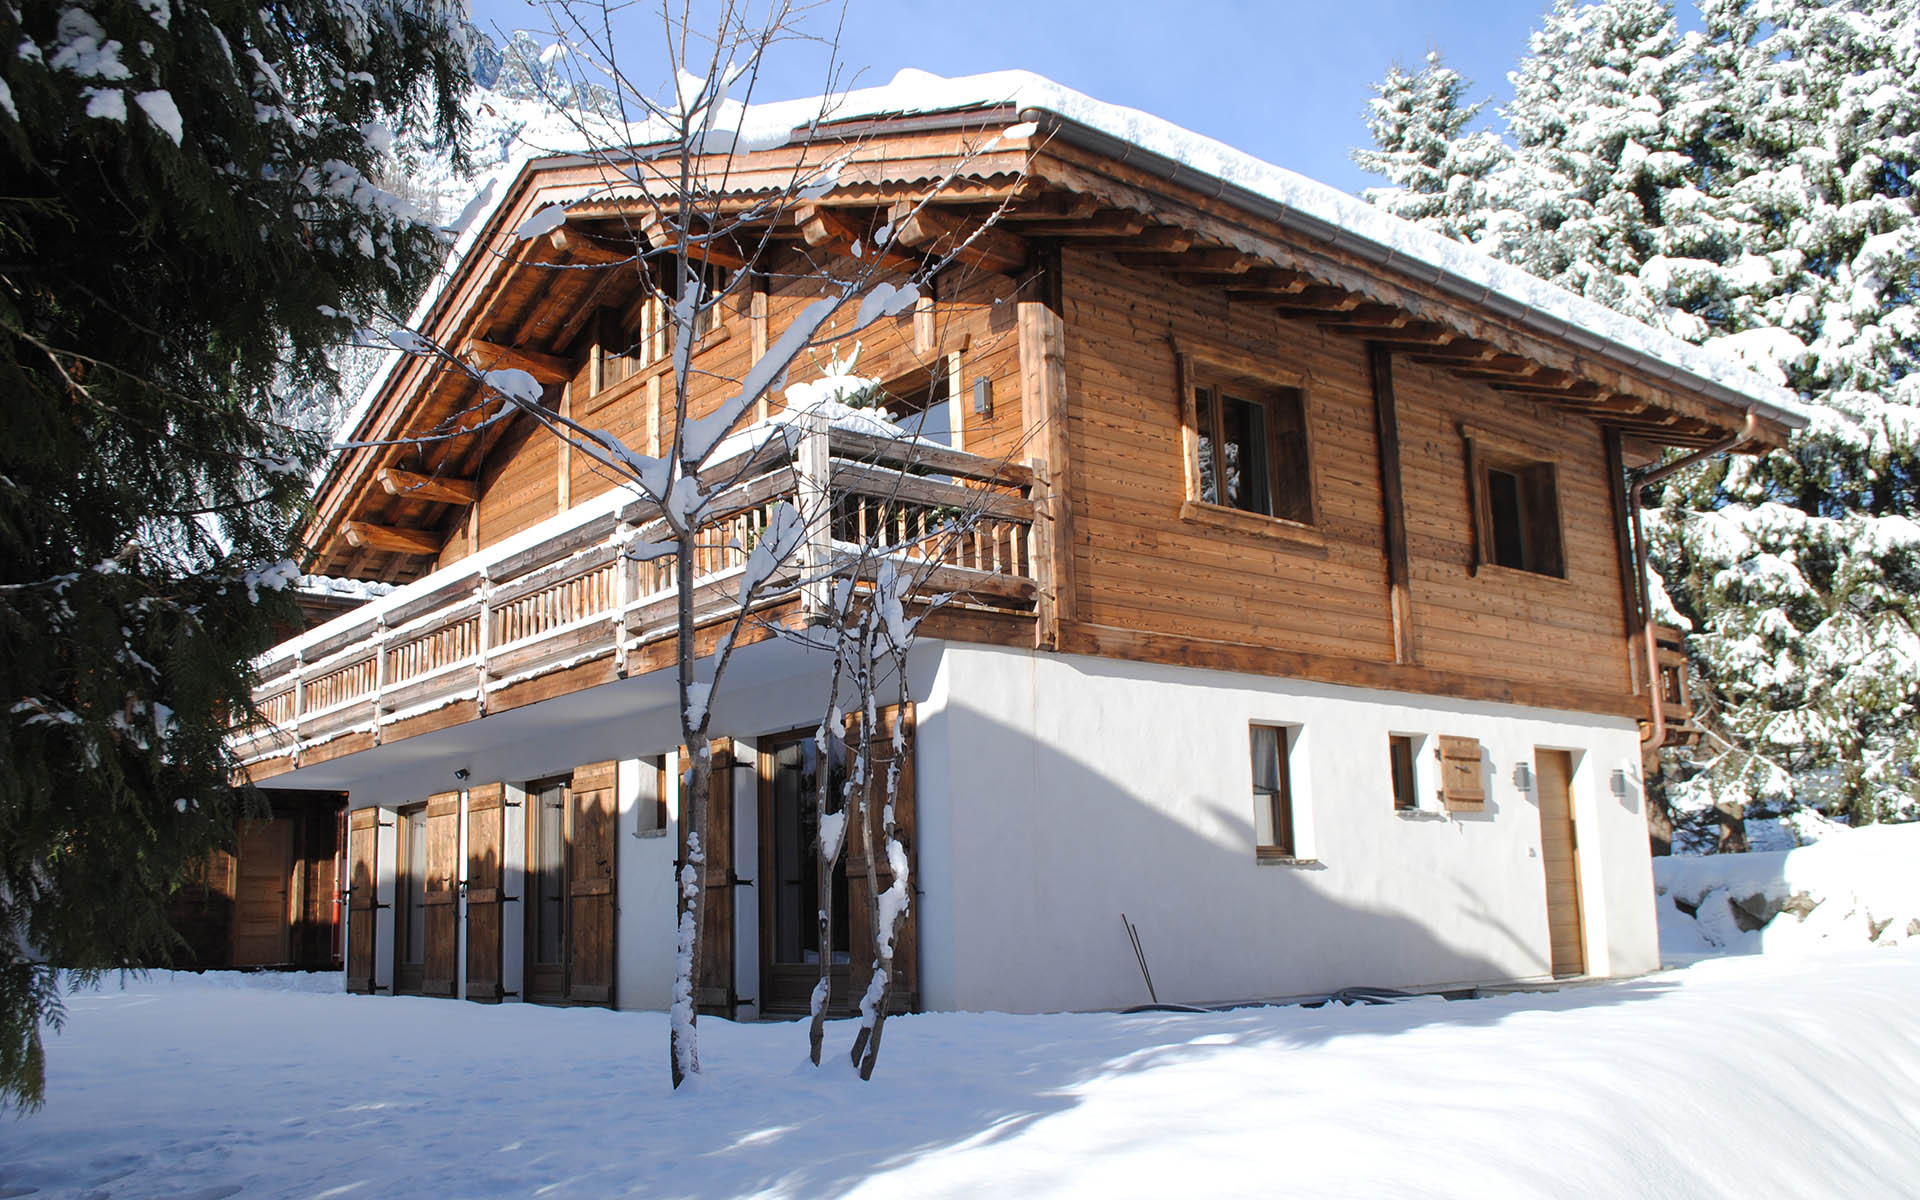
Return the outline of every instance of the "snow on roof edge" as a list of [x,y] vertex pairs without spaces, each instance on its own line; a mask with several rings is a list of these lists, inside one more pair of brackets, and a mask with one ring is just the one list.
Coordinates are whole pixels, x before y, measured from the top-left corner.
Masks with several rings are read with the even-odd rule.
[[[1161,157],[1379,247],[1386,255],[1424,266],[1469,287],[1484,289],[1483,303],[1497,298],[1562,323],[1557,336],[1650,359],[1742,396],[1788,426],[1803,427],[1812,415],[1792,391],[1761,377],[1724,354],[1686,342],[1389,213],[1344,192],[1138,109],[1103,102],[1030,71],[1014,69],[951,78],[905,67],[886,84],[838,94],[732,107],[722,121],[747,146],[779,145],[814,123],[1009,106],[1040,110]],[[537,159],[566,156],[567,151],[522,146],[490,176],[507,184],[492,205],[469,222],[411,314],[408,328],[416,328],[433,311],[479,236],[513,200],[522,171]],[[396,350],[371,378],[341,422],[342,434],[357,428],[406,356]],[[630,126],[635,146],[663,140],[664,128],[651,121]],[[336,456],[321,482],[332,478],[342,457]]]

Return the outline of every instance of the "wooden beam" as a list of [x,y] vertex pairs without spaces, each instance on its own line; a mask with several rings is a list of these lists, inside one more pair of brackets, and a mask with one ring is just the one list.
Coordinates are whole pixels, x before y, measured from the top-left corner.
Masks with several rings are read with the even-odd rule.
[[1123,264],[1139,268],[1214,273],[1231,276],[1244,274],[1259,263],[1259,259],[1252,255],[1229,249],[1208,249],[1176,254],[1138,253],[1122,252],[1117,256]]
[[1042,195],[1009,208],[1001,219],[1012,222],[1047,221],[1084,221],[1099,211],[1100,204],[1094,197],[1082,194],[1054,192]]
[[1433,321],[1414,320],[1393,330],[1380,340],[1379,344],[1394,352],[1427,352],[1450,344],[1461,336],[1453,330]]
[[692,260],[712,264],[728,270],[743,270],[747,265],[747,258],[725,242],[709,240],[710,235],[697,232],[685,233],[657,217],[643,225],[643,232],[653,250],[661,254],[670,255],[676,252],[684,236],[687,257]]
[[840,210],[813,203],[804,203],[794,207],[795,221],[807,246],[850,257],[856,243],[863,248],[862,260],[876,262],[884,266],[897,266],[912,271],[921,270],[926,264],[915,256],[887,250],[876,250],[864,233],[849,222]]
[[[1276,296],[1295,295],[1314,285],[1313,278],[1300,272],[1279,268],[1253,269],[1232,279],[1232,292],[1249,295],[1271,295]],[[1199,286],[1208,286],[1219,283],[1219,276],[1195,272],[1180,272],[1175,275],[1181,282]]]
[[1524,382],[1505,383],[1495,382],[1489,385],[1494,391],[1533,396],[1554,400],[1580,403],[1582,407],[1588,407],[1592,401],[1600,399],[1604,394],[1604,389],[1597,384],[1582,379],[1559,385]]
[[1395,330],[1402,328],[1412,321],[1411,315],[1402,310],[1385,305],[1375,304],[1362,304],[1351,311],[1324,323],[1327,328],[1348,331]]
[[1380,466],[1384,536],[1388,570],[1389,604],[1396,663],[1413,663],[1416,657],[1411,598],[1410,565],[1395,392],[1393,384],[1392,353],[1379,343],[1370,343],[1368,347]]
[[1114,249],[1137,252],[1184,253],[1193,246],[1195,235],[1186,230],[1170,226],[1153,226],[1134,234],[1122,236],[1104,236],[1079,239],[1080,244],[1093,248]]
[[633,261],[637,254],[604,243],[575,231],[559,228],[549,233],[548,240],[555,250],[567,256],[570,262],[562,265],[602,267]]
[[[1410,348],[1413,360],[1424,365],[1452,368],[1467,364],[1484,363],[1497,357],[1500,352],[1493,346],[1477,339],[1464,338],[1443,346],[1422,346]],[[1398,343],[1399,339],[1395,338],[1391,342]]]
[[1023,238],[991,227],[980,228],[924,203],[901,201],[894,204],[889,214],[893,227],[893,238],[896,243],[936,255],[951,255],[957,261],[990,273],[1007,274],[1025,268],[1031,252]]
[[394,468],[382,468],[375,477],[387,493],[432,502],[462,505],[473,504],[477,497],[477,483],[471,479],[427,475]]
[[525,371],[543,385],[559,384],[571,380],[577,368],[572,361],[558,356],[508,346],[478,338],[469,338],[462,345],[462,356],[483,370],[502,369],[517,369]]
[[1349,312],[1367,302],[1364,296],[1331,286],[1311,286],[1294,295],[1277,295],[1258,292],[1241,292],[1236,289],[1229,289],[1228,298],[1232,301],[1267,305],[1281,315],[1308,318]]
[[439,553],[442,540],[435,534],[420,530],[378,525],[357,521],[342,522],[342,530],[348,542],[355,547],[412,555],[433,556]]
[[1105,210],[1082,219],[1035,222],[1022,225],[1021,232],[1025,236],[1084,237],[1125,237],[1140,233],[1148,225],[1148,218],[1138,213],[1120,210]]

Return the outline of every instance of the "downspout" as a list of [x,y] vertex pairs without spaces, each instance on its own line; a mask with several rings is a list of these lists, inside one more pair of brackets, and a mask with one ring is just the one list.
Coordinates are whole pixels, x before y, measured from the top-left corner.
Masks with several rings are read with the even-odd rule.
[[1642,494],[1645,488],[1697,463],[1732,451],[1752,438],[1757,430],[1759,418],[1757,411],[1749,406],[1743,427],[1730,437],[1665,464],[1654,467],[1634,477],[1629,489],[1628,504],[1634,548],[1636,587],[1641,601],[1642,629],[1651,720],[1641,737],[1642,743],[1656,748],[1664,742],[1666,725],[1661,693],[1657,643],[1647,582],[1649,567],[1647,546],[1641,523]]

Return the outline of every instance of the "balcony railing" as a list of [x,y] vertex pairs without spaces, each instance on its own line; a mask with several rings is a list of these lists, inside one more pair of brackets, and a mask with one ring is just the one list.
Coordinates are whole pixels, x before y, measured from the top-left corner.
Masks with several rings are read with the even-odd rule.
[[[609,657],[617,677],[634,649],[675,635],[678,561],[672,556],[642,560],[621,549],[663,535],[657,511],[648,502],[610,500],[532,542],[462,560],[275,649],[261,662],[254,698],[261,721],[235,736],[238,753],[249,762],[302,751],[357,733],[374,745],[396,724],[465,701],[484,714],[492,695],[542,676]],[[783,500],[831,518],[809,521],[806,542],[759,593],[764,604],[799,598],[805,617],[824,614],[831,572],[845,570],[862,544],[907,565],[926,591],[953,594],[952,604],[1029,613],[1036,603],[1033,472],[1026,467],[919,442],[899,441],[815,425],[792,440],[779,437],[709,466],[702,479],[720,488],[708,507],[718,518],[695,550],[697,619],[702,623],[737,612],[739,581],[749,554]]]

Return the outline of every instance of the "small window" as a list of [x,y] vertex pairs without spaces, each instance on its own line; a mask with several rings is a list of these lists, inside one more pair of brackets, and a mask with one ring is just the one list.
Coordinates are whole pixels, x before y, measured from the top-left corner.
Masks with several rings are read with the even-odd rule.
[[1314,522],[1311,473],[1304,396],[1298,389],[1276,387],[1251,380],[1203,377],[1195,382],[1193,396],[1198,462],[1196,499],[1211,504],[1302,523]]
[[[671,351],[674,329],[673,297],[678,293],[678,287],[664,286],[653,289],[623,315],[608,309],[603,310],[599,349],[601,356],[600,386],[603,390],[639,374],[644,368],[664,360]],[[727,272],[709,264],[701,270],[700,284],[704,300],[715,296],[726,287]],[[720,323],[725,305],[713,305],[702,309],[695,322],[694,337],[702,338]]]
[[1415,769],[1416,739],[1409,735],[1389,735],[1389,756],[1394,810],[1402,812],[1418,810]]
[[1477,561],[1507,568],[1558,577],[1565,576],[1555,470],[1553,463],[1529,460],[1477,446],[1471,436],[1467,440],[1473,493]]
[[1252,725],[1250,729],[1251,768],[1256,854],[1259,859],[1290,860],[1299,857],[1290,766],[1291,729],[1282,726]]

